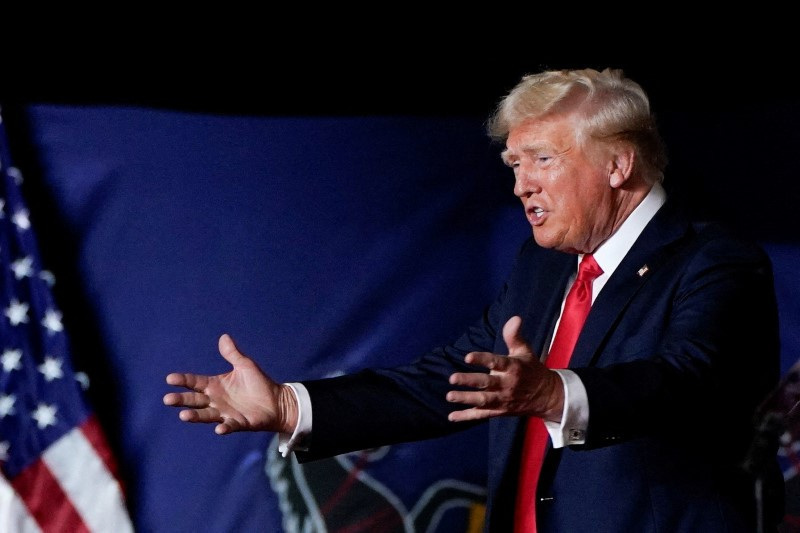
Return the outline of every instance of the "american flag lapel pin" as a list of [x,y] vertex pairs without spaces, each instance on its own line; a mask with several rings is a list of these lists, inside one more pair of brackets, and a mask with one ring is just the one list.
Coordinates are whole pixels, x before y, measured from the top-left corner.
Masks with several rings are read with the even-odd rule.
[[645,264],[637,271],[637,273],[639,277],[643,277],[649,271],[649,267]]

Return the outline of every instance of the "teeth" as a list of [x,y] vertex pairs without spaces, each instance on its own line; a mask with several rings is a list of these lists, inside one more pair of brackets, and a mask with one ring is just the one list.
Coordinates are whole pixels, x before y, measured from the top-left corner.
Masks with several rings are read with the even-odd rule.
[[543,208],[537,207],[539,208],[535,208],[534,211],[535,213],[539,214],[543,212]]

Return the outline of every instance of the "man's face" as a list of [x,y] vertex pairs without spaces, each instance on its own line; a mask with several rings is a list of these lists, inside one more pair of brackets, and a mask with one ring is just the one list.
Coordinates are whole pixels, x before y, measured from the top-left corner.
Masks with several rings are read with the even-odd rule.
[[575,136],[575,117],[570,114],[552,114],[524,122],[510,131],[503,154],[503,161],[514,170],[515,178],[514,194],[521,199],[536,242],[544,247],[572,253],[591,253],[612,233],[615,224],[614,191],[610,184],[611,159],[606,146],[592,139],[585,139],[583,146],[579,145]]

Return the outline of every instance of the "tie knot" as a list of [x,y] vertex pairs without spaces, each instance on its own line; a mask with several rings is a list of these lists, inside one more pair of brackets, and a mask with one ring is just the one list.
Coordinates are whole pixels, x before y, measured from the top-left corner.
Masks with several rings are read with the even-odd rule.
[[603,273],[603,271],[597,263],[592,254],[585,254],[583,257],[579,267],[577,279],[581,281],[591,282]]

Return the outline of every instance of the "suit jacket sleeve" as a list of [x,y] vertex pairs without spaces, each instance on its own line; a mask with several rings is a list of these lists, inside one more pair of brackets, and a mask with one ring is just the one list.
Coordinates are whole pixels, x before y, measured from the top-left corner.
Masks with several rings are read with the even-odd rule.
[[464,356],[471,351],[494,351],[499,328],[502,328],[508,285],[506,283],[494,301],[474,324],[452,344],[436,348],[408,365],[394,368],[368,369],[339,377],[302,381],[310,393],[313,415],[313,426],[307,449],[295,455],[302,462],[362,449],[447,435],[472,427],[476,423],[453,423],[446,418],[450,412],[465,407],[445,401],[446,392],[455,388],[448,381],[451,374],[459,371],[486,372],[485,368],[464,364]]

